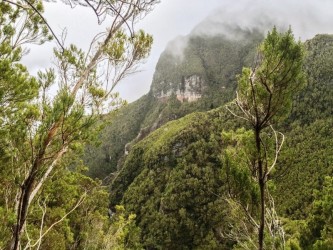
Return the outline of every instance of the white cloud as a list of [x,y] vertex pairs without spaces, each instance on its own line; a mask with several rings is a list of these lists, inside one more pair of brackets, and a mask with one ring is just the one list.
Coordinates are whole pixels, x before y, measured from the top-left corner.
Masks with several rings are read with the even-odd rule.
[[333,19],[331,12],[333,5],[333,1],[325,1],[303,0],[304,1],[294,0],[240,0],[236,2],[228,1],[224,1],[220,8],[216,10],[214,14],[207,18],[205,22],[207,25],[203,25],[197,29],[208,30],[212,33],[217,31],[208,27],[214,22],[217,27],[221,27],[221,24],[233,25],[235,24],[242,28],[251,30],[256,28],[261,30],[268,31],[275,25],[283,29],[286,29],[291,26],[296,36],[304,40],[308,39],[319,33],[329,33],[333,31],[332,25]]

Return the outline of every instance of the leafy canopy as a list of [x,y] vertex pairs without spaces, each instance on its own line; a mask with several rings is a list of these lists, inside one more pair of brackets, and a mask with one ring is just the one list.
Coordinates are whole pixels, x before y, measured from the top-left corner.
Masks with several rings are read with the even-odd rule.
[[288,115],[291,109],[292,95],[297,91],[301,89],[305,81],[305,77],[302,70],[304,54],[303,48],[301,42],[295,42],[291,29],[284,33],[280,34],[275,27],[268,34],[266,38],[259,48],[257,57],[252,69],[248,68],[244,68],[242,73],[238,78],[237,104],[241,109],[244,114],[244,118],[249,121],[253,126],[257,125],[263,128]]

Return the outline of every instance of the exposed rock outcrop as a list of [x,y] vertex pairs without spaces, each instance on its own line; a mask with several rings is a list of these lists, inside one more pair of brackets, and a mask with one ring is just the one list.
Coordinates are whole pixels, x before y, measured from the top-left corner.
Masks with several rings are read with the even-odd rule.
[[[202,97],[202,93],[204,86],[204,82],[202,78],[200,76],[196,75],[191,75],[193,76],[183,77],[183,78],[181,82],[177,84],[177,89],[170,89],[166,91],[166,92],[162,90],[161,92],[154,93],[154,96],[161,101],[164,102],[173,94],[175,94],[178,100],[182,102],[186,102],[184,101],[191,102],[196,101]],[[165,83],[166,82],[162,82],[159,84],[164,85]],[[171,83],[170,82],[169,86],[175,85]]]

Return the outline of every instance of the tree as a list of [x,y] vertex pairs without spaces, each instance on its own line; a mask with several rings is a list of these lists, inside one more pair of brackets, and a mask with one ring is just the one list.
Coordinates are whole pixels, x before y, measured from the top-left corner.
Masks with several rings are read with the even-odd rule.
[[[255,144],[255,152],[252,160],[250,164],[251,171],[258,184],[260,192],[260,211],[258,231],[258,249],[263,249],[265,222],[266,197],[267,189],[266,184],[275,165],[284,140],[284,135],[273,128],[273,125],[287,116],[291,109],[292,97],[304,84],[304,75],[302,69],[304,53],[301,42],[296,42],[290,29],[285,33],[279,33],[275,26],[259,47],[257,57],[253,68],[243,68],[242,74],[238,78],[238,87],[236,95],[236,99],[232,102],[234,108],[228,107],[229,111],[238,117],[244,120],[248,126],[250,126],[253,133]],[[274,151],[270,150],[271,146],[270,137],[274,139],[273,147]],[[270,132],[265,128],[271,128]]]
[[[6,208],[6,213],[15,218],[9,223],[11,238],[7,243],[7,249],[19,249],[30,207],[35,202],[35,198],[41,191],[44,184],[61,162],[65,155],[77,152],[85,142],[91,140],[91,129],[98,119],[98,114],[105,112],[108,104],[117,100],[117,96],[111,92],[122,78],[134,71],[137,64],[149,53],[152,42],[152,37],[142,31],[134,32],[134,23],[151,10],[158,0],[102,1],[87,1],[64,1],[71,6],[79,4],[93,9],[100,22],[109,17],[111,24],[106,32],[97,35],[92,42],[89,51],[85,52],[73,45],[67,47],[57,39],[59,48],[54,50],[58,69],[48,69],[43,72],[39,72],[37,78],[30,76],[24,66],[19,63],[23,52],[23,45],[29,43],[42,43],[51,38],[49,34],[50,28],[42,15],[43,7],[42,3],[38,1],[5,1],[0,4],[0,35],[1,43],[0,48],[3,52],[0,57],[1,76],[0,83],[0,102],[2,106],[1,110],[0,133],[4,135],[0,142],[2,154],[1,160],[3,184],[7,185],[8,191],[0,204]],[[57,94],[52,98],[50,88],[57,85]]]

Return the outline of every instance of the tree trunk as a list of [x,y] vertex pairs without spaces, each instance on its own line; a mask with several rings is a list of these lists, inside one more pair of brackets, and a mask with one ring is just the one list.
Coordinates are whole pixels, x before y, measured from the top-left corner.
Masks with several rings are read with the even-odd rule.
[[[260,194],[260,222],[258,236],[258,249],[261,250],[263,249],[264,234],[265,218],[265,185],[264,178],[260,178],[259,180]],[[261,171],[258,172],[262,172],[262,169]]]
[[257,127],[254,131],[255,133],[256,148],[257,152],[258,174],[258,182],[260,190],[260,221],[258,233],[258,248],[259,250],[263,250],[264,233],[265,221],[265,174],[263,168],[263,164],[261,156],[261,146],[260,135],[261,129]]
[[33,189],[35,181],[35,177],[32,173],[25,181],[21,188],[21,193],[20,198],[17,215],[17,221],[13,234],[13,238],[9,248],[11,250],[18,250],[20,247],[20,240],[24,227],[29,206],[30,195]]

